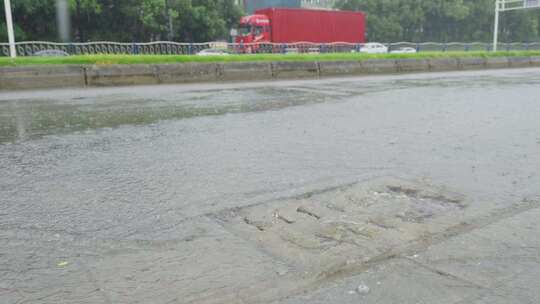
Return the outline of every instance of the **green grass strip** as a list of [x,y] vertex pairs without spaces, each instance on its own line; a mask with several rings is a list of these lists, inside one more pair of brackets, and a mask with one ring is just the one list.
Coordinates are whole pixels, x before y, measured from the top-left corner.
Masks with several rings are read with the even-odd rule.
[[373,54],[351,53],[304,54],[260,54],[217,56],[172,55],[88,55],[57,57],[18,57],[14,59],[6,57],[0,57],[0,66],[48,65],[52,64],[59,65],[86,65],[133,64],[149,64],[172,63],[197,62],[211,62],[215,63],[234,62],[296,61],[359,61],[371,59],[391,59],[414,58],[424,59],[431,58],[481,57],[497,57],[540,56],[540,51],[522,51],[500,52],[471,51],[467,52],[424,52],[412,54]]

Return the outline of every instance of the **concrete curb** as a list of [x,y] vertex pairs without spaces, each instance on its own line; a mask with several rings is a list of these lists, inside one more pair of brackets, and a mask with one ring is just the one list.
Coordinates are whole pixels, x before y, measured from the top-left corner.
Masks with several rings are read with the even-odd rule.
[[426,59],[401,59],[395,61],[398,72],[404,73],[409,72],[414,72],[429,71],[430,69],[430,65],[428,60]]
[[86,86],[116,86],[127,85],[150,84],[158,84],[159,82],[156,76],[156,67],[151,65],[99,65],[87,66],[85,69]]
[[509,66],[512,67],[518,68],[522,67],[526,67],[531,66],[531,58],[529,57],[508,57]]
[[430,71],[449,71],[458,70],[459,68],[459,60],[456,58],[430,58],[432,59],[428,59]]
[[167,84],[182,83],[207,82],[217,81],[219,73],[219,65],[215,63],[182,63],[180,64],[159,64],[155,65],[156,69],[156,78],[159,83]]
[[0,90],[13,90],[32,89],[53,88],[76,87],[83,87],[87,85],[85,77],[85,68],[82,66],[24,66],[22,67],[4,67],[0,68]]
[[320,76],[319,69],[319,63],[312,61],[304,61],[298,62],[273,62],[271,65],[272,73],[272,77],[278,79],[303,78],[316,78]]
[[530,57],[530,61],[531,67],[539,67],[540,65],[540,57]]
[[10,67],[0,67],[0,90],[15,90],[53,88],[139,85],[229,81],[243,81],[281,79],[316,78],[321,77],[401,73],[439,71],[470,70],[497,68],[513,68],[540,67],[540,56],[535,57],[491,57],[487,58],[477,57],[412,59],[370,59],[362,61],[318,61],[247,62],[213,63],[142,64],[138,65],[53,65]]
[[390,74],[398,72],[398,67],[395,60],[391,59],[368,59],[370,60],[361,61],[362,69],[364,74]]
[[330,76],[351,75],[357,75],[364,74],[365,72],[362,65],[360,61],[320,61],[319,64],[319,72],[320,76]]
[[458,69],[461,70],[475,70],[482,69],[486,68],[486,60],[485,58],[475,57],[461,57],[463,58],[458,58]]
[[232,63],[219,64],[218,76],[218,80],[225,81],[239,81],[248,79],[251,80],[268,80],[273,78],[272,69],[272,64],[269,62],[230,62]]
[[486,59],[486,67],[489,68],[496,68],[494,69],[501,68],[508,68],[509,66],[509,61],[507,57],[491,57]]

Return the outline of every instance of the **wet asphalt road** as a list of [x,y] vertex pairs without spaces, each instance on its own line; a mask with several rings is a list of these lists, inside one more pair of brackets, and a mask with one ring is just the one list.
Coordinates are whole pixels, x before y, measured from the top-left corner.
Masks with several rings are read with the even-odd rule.
[[75,257],[91,260],[101,256],[104,250],[129,250],[128,240],[176,240],[184,235],[177,228],[190,219],[230,208],[261,203],[358,181],[388,176],[429,181],[460,191],[471,201],[501,206],[540,194],[540,69],[510,70],[385,76],[375,77],[237,84],[166,86],[25,92],[5,92],[0,95],[0,294],[11,303],[27,298],[39,303],[32,295],[45,293],[48,277],[59,261]]

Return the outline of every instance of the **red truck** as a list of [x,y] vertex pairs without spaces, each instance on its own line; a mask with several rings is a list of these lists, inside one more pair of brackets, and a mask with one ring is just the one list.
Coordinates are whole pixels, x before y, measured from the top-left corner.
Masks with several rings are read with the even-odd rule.
[[304,42],[320,44],[325,43],[345,42],[346,43],[365,43],[366,21],[366,15],[362,12],[319,10],[284,8],[267,8],[258,10],[252,15],[246,16],[241,19],[238,34],[235,42],[242,45],[246,52],[255,51],[260,44],[269,43],[275,43],[279,44]]

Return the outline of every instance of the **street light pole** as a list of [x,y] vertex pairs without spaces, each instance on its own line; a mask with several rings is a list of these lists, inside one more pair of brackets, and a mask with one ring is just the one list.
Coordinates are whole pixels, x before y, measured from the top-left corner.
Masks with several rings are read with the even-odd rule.
[[493,45],[493,52],[496,52],[497,50],[498,40],[499,24],[500,4],[499,0],[496,0],[495,5],[495,17],[494,26]]
[[171,41],[172,41],[174,36],[173,27],[173,17],[171,13],[172,7],[169,2],[170,1],[166,0],[165,5],[166,3],[166,7],[168,19],[168,40]]
[[12,17],[12,13],[11,9],[10,0],[4,0],[5,11],[6,19],[6,23],[8,34],[8,38],[10,51],[10,55],[11,59],[16,57],[16,53],[15,42],[13,26]]

